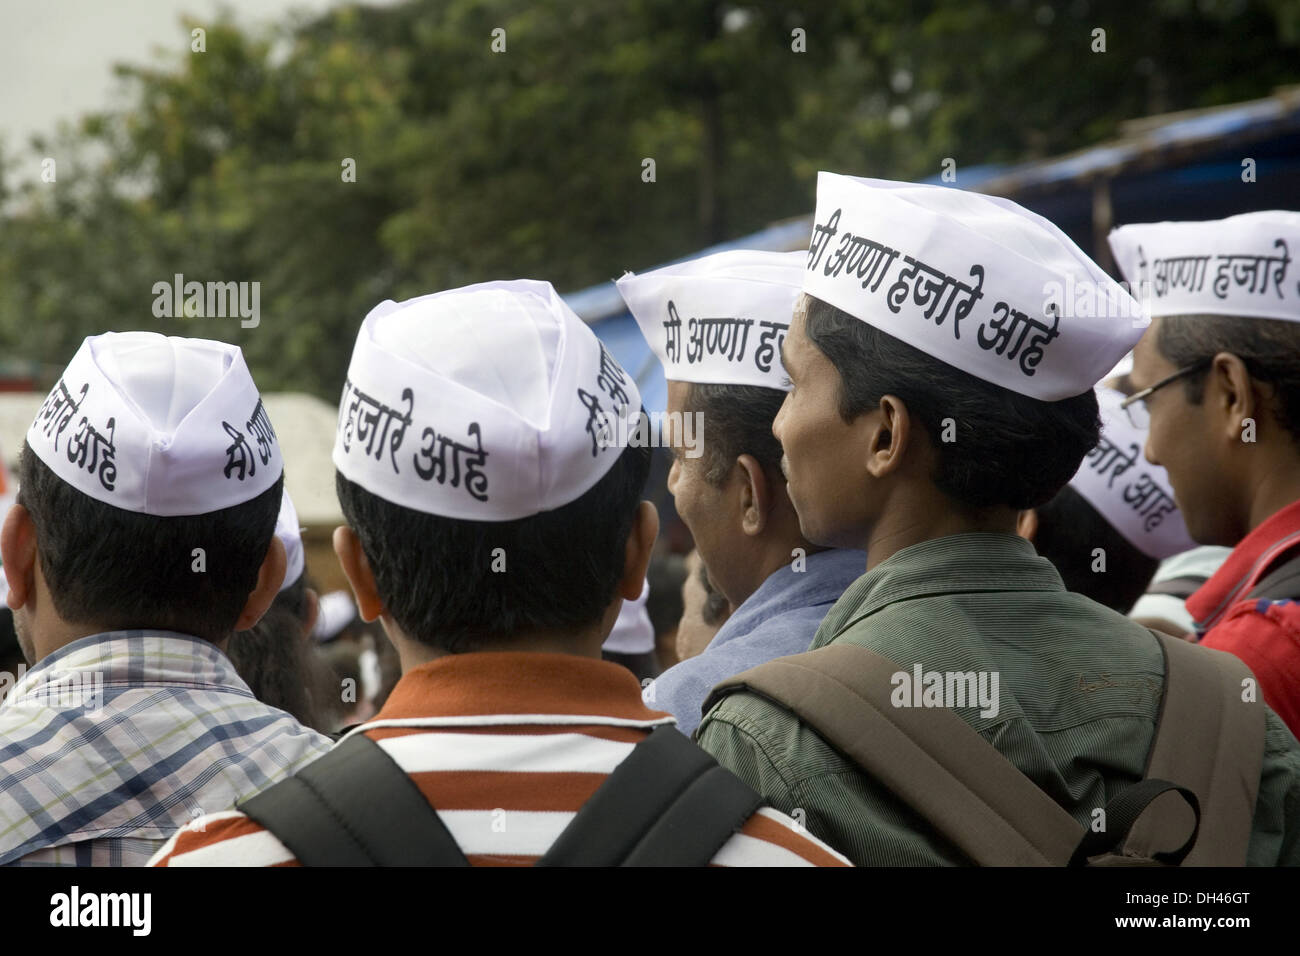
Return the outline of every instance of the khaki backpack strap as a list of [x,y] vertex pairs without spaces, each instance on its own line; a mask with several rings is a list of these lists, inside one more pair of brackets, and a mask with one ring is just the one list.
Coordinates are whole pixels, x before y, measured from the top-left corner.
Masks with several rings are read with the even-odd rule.
[[767,662],[715,686],[705,710],[726,693],[746,688],[794,712],[831,744],[914,809],[977,864],[1008,866],[1066,866],[1086,830],[956,714],[944,708],[898,707],[891,702],[894,673],[908,673],[888,659],[856,644],[832,644],[817,650]]
[[[1242,701],[1245,680],[1254,678],[1248,667],[1235,656],[1153,631],[1165,657],[1165,682],[1156,731],[1145,776],[1176,782],[1196,794],[1201,810],[1199,838],[1183,865],[1216,866],[1245,866],[1262,766],[1266,718],[1263,703]],[[1146,814],[1134,828],[1128,847],[1143,853],[1179,841],[1193,824],[1189,808],[1166,796],[1170,802],[1164,812]]]

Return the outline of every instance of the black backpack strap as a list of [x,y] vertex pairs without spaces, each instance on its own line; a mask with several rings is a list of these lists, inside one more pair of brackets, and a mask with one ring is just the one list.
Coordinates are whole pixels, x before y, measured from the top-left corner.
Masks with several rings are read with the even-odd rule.
[[332,733],[326,735],[336,744],[346,737],[364,722],[357,722],[344,727]]
[[1276,600],[1293,599],[1300,600],[1300,547],[1297,547],[1287,560],[1274,566],[1255,586],[1243,600],[1256,600],[1263,598]]
[[[660,727],[634,748],[577,814],[538,865],[557,866],[705,866],[761,804],[761,797],[673,727]],[[306,866],[465,866],[469,863],[433,808],[408,775],[378,745],[363,734],[355,734],[298,773],[240,804],[239,809],[276,836]]]
[[1149,806],[1159,797],[1168,792],[1176,792],[1186,800],[1195,818],[1195,823],[1190,834],[1179,849],[1171,851],[1158,851],[1150,854],[1153,861],[1174,866],[1180,865],[1195,846],[1199,830],[1201,814],[1199,802],[1191,790],[1163,780],[1147,778],[1121,791],[1105,806],[1105,828],[1101,831],[1088,831],[1077,847],[1068,865],[1074,867],[1086,865],[1090,857],[1106,853],[1120,854],[1134,826]]
[[1184,600],[1188,598],[1207,582],[1209,576],[1199,575],[1186,575],[1152,583],[1146,588],[1145,595],[1168,595]]
[[277,837],[304,866],[469,866],[468,861],[428,800],[405,771],[374,741],[358,732],[289,778],[243,802],[237,808]]
[[666,726],[654,730],[615,768],[536,865],[547,866],[707,866],[717,852],[762,803],[761,797],[675,728]]

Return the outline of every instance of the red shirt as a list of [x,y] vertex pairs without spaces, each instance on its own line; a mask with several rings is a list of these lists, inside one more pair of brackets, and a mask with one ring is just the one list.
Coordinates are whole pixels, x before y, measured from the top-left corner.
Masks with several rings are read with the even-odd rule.
[[1247,536],[1235,548],[1217,572],[1185,602],[1204,645],[1232,653],[1246,663],[1255,674],[1265,702],[1282,718],[1294,735],[1300,736],[1300,601],[1245,598],[1270,569],[1300,546],[1300,500],[1275,513]]

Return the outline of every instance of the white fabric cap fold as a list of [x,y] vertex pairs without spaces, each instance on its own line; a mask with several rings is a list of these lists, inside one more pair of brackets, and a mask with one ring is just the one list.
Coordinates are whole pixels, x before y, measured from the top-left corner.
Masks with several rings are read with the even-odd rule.
[[1166,470],[1145,461],[1143,450],[1148,434],[1134,426],[1120,406],[1124,395],[1112,389],[1099,386],[1096,390],[1103,425],[1101,440],[1086,456],[1069,484],[1103,516],[1124,538],[1149,557],[1163,559],[1195,547],[1176,504]]
[[718,253],[639,274],[627,273],[615,284],[670,380],[710,384],[759,386],[788,391],[790,386],[778,354],[800,293],[806,254],[741,250]]
[[802,290],[946,363],[999,386],[1046,402],[1080,395],[1093,387],[1140,338],[1140,305],[1051,222],[1007,200],[951,188],[859,178],[820,172],[814,225]]
[[150,332],[103,333],[85,340],[42,405],[26,436],[33,452],[63,480],[94,499],[130,511],[165,517],[202,514],[245,503],[270,488],[284,471],[278,439],[239,348],[215,341],[165,336]]
[[286,554],[286,569],[284,579],[279,590],[282,592],[294,584],[303,574],[305,567],[304,549],[298,516],[286,489],[283,493],[280,511],[277,517],[274,534],[282,541]]
[[1184,633],[1195,631],[1195,620],[1185,606],[1184,599],[1174,594],[1152,593],[1152,588],[1162,583],[1189,577],[1206,581],[1216,573],[1233,550],[1227,547],[1201,545],[1163,560],[1157,569],[1146,591],[1127,613],[1130,618],[1163,618],[1171,622]]
[[1213,221],[1167,222],[1125,225],[1112,231],[1108,238],[1116,262],[1150,316],[1209,314],[1300,321],[1300,269],[1291,270],[1291,251],[1300,252],[1300,212],[1274,210],[1248,213]]
[[325,643],[337,637],[357,616],[357,609],[350,593],[342,590],[327,592],[319,598],[319,611],[311,636],[320,643]]
[[633,601],[624,600],[614,625],[602,647],[603,651],[624,654],[641,654],[653,651],[655,647],[655,634],[646,606],[649,594],[649,585],[647,579],[638,598]]
[[1132,350],[1123,356],[1103,379],[1103,381],[1128,375],[1132,372],[1134,362]]
[[580,497],[607,473],[622,450],[613,436],[635,434],[641,411],[640,395],[632,379],[546,281],[518,280],[488,282],[396,303],[388,300],[369,312],[358,335],[342,396],[333,460],[341,475],[388,501],[423,512],[473,521],[507,521],[555,509]]

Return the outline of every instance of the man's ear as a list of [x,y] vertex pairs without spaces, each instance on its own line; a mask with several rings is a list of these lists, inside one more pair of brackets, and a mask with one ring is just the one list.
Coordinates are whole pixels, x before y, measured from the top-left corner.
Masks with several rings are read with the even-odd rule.
[[648,501],[640,501],[627,540],[625,550],[624,571],[618,586],[618,595],[629,601],[635,601],[640,597],[645,583],[647,571],[659,529],[659,517],[654,504]]
[[1031,508],[1020,512],[1017,519],[1016,534],[1032,543],[1035,538],[1039,525],[1036,509]]
[[736,459],[736,474],[740,484],[742,528],[745,534],[753,536],[761,533],[766,527],[770,510],[772,506],[772,489],[764,469],[754,457],[748,454],[742,454]]
[[903,465],[912,434],[910,414],[902,400],[894,395],[887,394],[881,397],[878,410],[870,416],[864,416],[863,424],[871,429],[867,445],[867,470],[874,477],[883,477],[899,469]]
[[275,599],[283,582],[287,565],[286,555],[283,542],[273,534],[266,554],[259,568],[257,582],[235,624],[235,631],[249,630],[260,620]]
[[0,532],[0,561],[9,586],[7,603],[10,608],[16,610],[28,603],[35,594],[35,573],[38,556],[35,526],[28,511],[23,505],[15,504],[9,509]]
[[1212,407],[1222,412],[1225,431],[1234,442],[1240,442],[1244,420],[1249,418],[1256,419],[1256,428],[1259,428],[1258,417],[1259,405],[1250,374],[1240,358],[1230,353],[1220,352],[1213,358],[1207,378],[1206,389],[1209,394],[1214,396]]
[[379,596],[373,573],[370,567],[359,538],[349,526],[338,526],[333,533],[333,546],[341,567],[354,593],[359,615],[363,621],[372,622],[381,617],[386,611],[382,600]]

